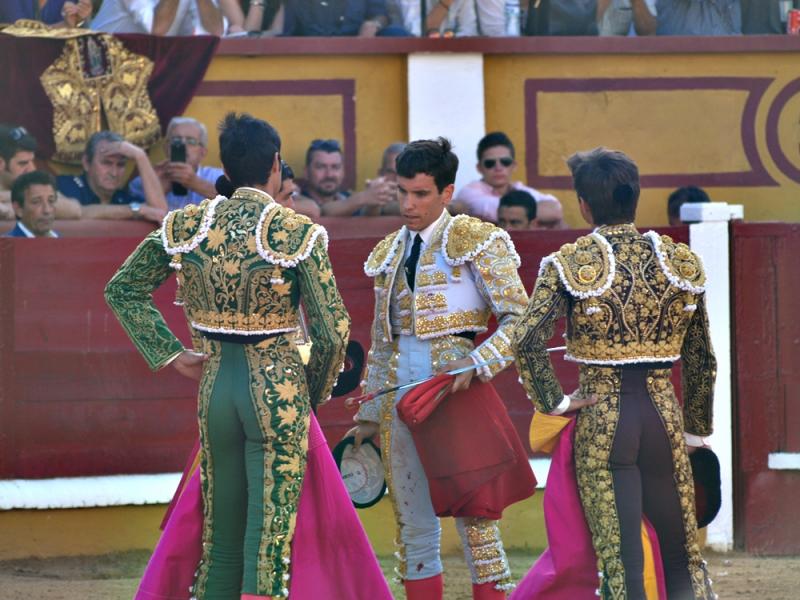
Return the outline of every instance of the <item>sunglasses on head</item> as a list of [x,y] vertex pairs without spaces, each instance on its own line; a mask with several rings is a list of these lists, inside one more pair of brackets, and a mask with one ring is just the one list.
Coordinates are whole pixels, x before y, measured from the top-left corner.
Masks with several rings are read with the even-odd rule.
[[29,135],[27,130],[23,126],[19,126],[10,130],[9,135],[12,140],[16,142],[20,141],[25,136]]
[[504,167],[509,167],[514,163],[514,159],[510,157],[503,157],[499,159],[489,158],[482,161],[483,166],[487,169],[491,169],[495,167],[498,161]]

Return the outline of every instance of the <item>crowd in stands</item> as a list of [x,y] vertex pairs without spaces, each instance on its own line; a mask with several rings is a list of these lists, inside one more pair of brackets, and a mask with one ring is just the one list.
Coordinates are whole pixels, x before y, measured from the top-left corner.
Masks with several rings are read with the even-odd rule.
[[[16,227],[5,235],[16,237],[59,237],[53,228],[56,219],[144,220],[159,225],[167,212],[217,196],[216,183],[224,173],[221,168],[202,164],[207,154],[208,131],[204,124],[189,117],[174,117],[168,125],[163,143],[164,152],[169,158],[153,164],[144,150],[111,131],[100,131],[90,137],[83,153],[81,174],[53,176],[44,170],[37,170],[35,157],[36,141],[24,127],[0,124],[0,221],[16,220]],[[316,139],[307,148],[303,176],[298,179],[288,163],[282,162],[282,185],[275,200],[315,220],[323,216],[346,217],[364,217],[401,214],[399,195],[405,193],[395,169],[395,160],[405,147],[403,142],[392,143],[384,151],[376,177],[366,181],[362,192],[345,188],[344,154],[339,141]],[[517,166],[514,145],[504,132],[490,132],[477,143],[477,168],[480,178],[462,187],[455,196],[450,208],[453,214],[466,214],[496,223],[506,230],[566,229],[561,203],[556,197],[527,186],[512,177]],[[668,199],[667,212],[670,225],[680,225],[680,206],[687,202],[710,202],[707,193],[695,186],[674,190]],[[131,162],[136,176],[129,179]]]
[[799,0],[427,0],[159,0],[4,0],[0,5],[0,23],[12,23],[18,19],[35,19],[56,27],[86,27],[107,33],[147,33],[157,35],[213,34],[219,36],[351,36],[370,37],[425,36],[436,37],[546,35],[577,35],[581,36],[778,34],[786,32],[787,9],[800,6]]

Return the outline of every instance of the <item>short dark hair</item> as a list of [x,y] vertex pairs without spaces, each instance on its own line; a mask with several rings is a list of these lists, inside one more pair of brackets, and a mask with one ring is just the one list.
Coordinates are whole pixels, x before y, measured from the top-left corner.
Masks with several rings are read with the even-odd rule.
[[0,124],[0,157],[8,162],[20,151],[35,152],[37,148],[36,139],[23,127],[4,124]]
[[579,198],[588,203],[595,225],[627,223],[634,221],[640,192],[639,175],[635,162],[622,152],[601,147],[588,151],[575,153],[566,161],[572,173],[574,187]]
[[506,207],[519,206],[525,208],[528,219],[530,222],[536,218],[537,210],[536,199],[528,192],[523,190],[511,190],[501,197],[499,204],[499,207]]
[[24,207],[25,193],[32,185],[50,185],[56,191],[56,182],[52,175],[46,172],[37,170],[19,176],[12,185],[11,196],[12,202]]
[[262,185],[268,181],[275,158],[275,154],[280,152],[281,142],[278,132],[267,122],[244,113],[240,115],[230,111],[225,117],[219,126],[219,137],[220,157],[226,173],[235,188],[257,184]]
[[313,159],[313,154],[318,151],[329,153],[338,153],[343,154],[341,144],[336,139],[313,139],[306,152],[305,163],[306,167],[310,165]]
[[282,181],[296,178],[293,170],[289,164],[282,160],[281,161],[281,179]]
[[477,158],[480,161],[484,152],[490,148],[500,146],[510,149],[511,157],[515,159],[515,151],[514,146],[509,137],[503,132],[497,131],[486,134],[479,142],[477,148]]
[[419,140],[409,143],[396,159],[396,169],[399,176],[410,179],[421,173],[432,176],[440,193],[449,185],[454,184],[459,162],[457,157],[452,151],[452,143],[444,137],[440,137],[435,140]]
[[88,140],[84,150],[84,155],[88,162],[91,163],[96,153],[97,147],[101,142],[106,142],[113,143],[125,141],[122,135],[115,132],[105,130],[94,133]]
[[676,189],[672,192],[668,199],[668,217],[679,217],[680,213],[680,207],[685,203],[708,203],[711,201],[709,195],[701,188],[694,186],[687,186]]

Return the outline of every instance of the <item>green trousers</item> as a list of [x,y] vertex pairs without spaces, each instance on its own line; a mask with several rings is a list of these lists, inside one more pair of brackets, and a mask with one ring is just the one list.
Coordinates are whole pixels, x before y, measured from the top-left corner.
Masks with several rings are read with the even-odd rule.
[[283,597],[288,594],[291,544],[306,458],[310,407],[303,364],[293,342],[281,334],[257,344],[239,344],[206,340],[204,350],[209,356],[200,387],[198,412],[201,444],[201,475],[204,511],[202,557],[193,591],[198,600],[239,600],[242,593]]

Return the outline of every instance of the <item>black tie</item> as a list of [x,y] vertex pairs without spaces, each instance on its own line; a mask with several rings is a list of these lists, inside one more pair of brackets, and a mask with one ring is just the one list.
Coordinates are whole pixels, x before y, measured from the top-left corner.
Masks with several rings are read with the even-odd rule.
[[416,234],[414,238],[414,242],[412,246],[411,252],[404,264],[407,281],[410,288],[413,292],[415,284],[415,275],[421,247],[422,239],[420,235]]

